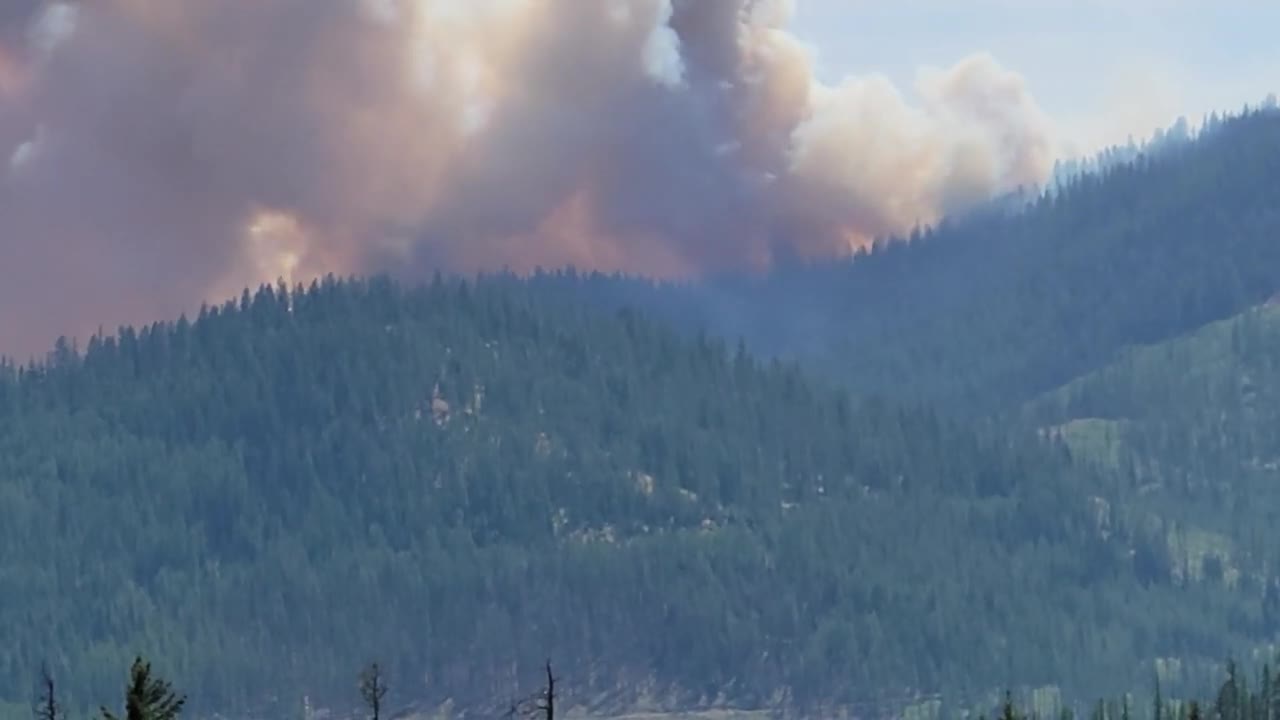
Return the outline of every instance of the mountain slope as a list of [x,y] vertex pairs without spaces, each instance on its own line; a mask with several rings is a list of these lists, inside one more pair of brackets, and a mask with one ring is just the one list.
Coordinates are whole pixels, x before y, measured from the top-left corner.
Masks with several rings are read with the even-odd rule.
[[1280,113],[1267,107],[1222,121],[1193,141],[1171,145],[1156,154],[1080,176],[1016,214],[998,210],[950,220],[905,242],[890,242],[849,261],[789,265],[759,278],[728,277],[685,286],[648,286],[642,281],[545,277],[544,284],[576,286],[590,296],[643,307],[686,327],[701,327],[733,337],[744,336],[756,352],[794,358],[861,393],[927,402],[964,415],[1010,412],[1035,396],[1109,363],[1124,346],[1162,341],[1264,301],[1280,288]]
[[1078,456],[1122,468],[1152,507],[1168,520],[1202,529],[1213,541],[1222,562],[1239,559],[1255,570],[1243,582],[1266,590],[1270,628],[1280,631],[1280,598],[1273,573],[1280,564],[1280,555],[1270,538],[1280,517],[1280,348],[1280,309],[1270,303],[1160,344],[1130,348],[1113,364],[1076,380],[1028,405],[1029,420],[1059,429]]
[[79,704],[109,697],[133,652],[144,650],[191,692],[196,708],[225,710],[299,701],[346,703],[352,673],[370,658],[382,659],[402,697],[479,709],[505,702],[549,654],[559,663],[573,702],[612,708],[732,705],[806,707],[1055,681],[1089,694],[1144,678],[1152,656],[1220,657],[1260,632],[1256,599],[1146,582],[1134,569],[1128,528],[1109,519],[1106,477],[1073,467],[1056,447],[846,397],[777,364],[765,366],[708,340],[683,340],[629,312],[607,315],[551,301],[511,279],[436,284],[408,292],[378,278],[288,291],[269,288],[198,317],[94,340],[83,354],[61,344],[45,365],[0,372],[0,625],[0,696],[22,703],[29,674],[47,657]]

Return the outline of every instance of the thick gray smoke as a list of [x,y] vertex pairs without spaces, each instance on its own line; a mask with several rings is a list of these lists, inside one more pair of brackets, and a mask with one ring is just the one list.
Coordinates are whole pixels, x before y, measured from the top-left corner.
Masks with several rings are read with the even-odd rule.
[[767,267],[776,253],[830,255],[1046,177],[1051,163],[1048,124],[1019,78],[982,54],[920,79],[915,106],[881,77],[850,78],[832,87],[815,80],[810,55],[787,29],[790,7],[784,0],[102,0],[67,3],[9,0],[0,4],[0,352],[34,352],[59,333],[82,334],[99,326],[169,316],[258,281],[390,269],[529,269],[564,265],[672,276]]

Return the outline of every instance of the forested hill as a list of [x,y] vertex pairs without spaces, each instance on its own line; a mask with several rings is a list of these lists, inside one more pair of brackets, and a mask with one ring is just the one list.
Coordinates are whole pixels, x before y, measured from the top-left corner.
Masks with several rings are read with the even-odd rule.
[[[192,694],[193,709],[226,709],[347,700],[355,669],[374,657],[391,671],[400,697],[472,707],[503,701],[551,655],[562,670],[573,702],[615,707],[712,704],[801,706],[1061,680],[1092,693],[1149,676],[1149,658],[1172,652],[1218,659],[1260,630],[1254,599],[1217,596],[1210,587],[1153,585],[1134,572],[1129,528],[1108,514],[1104,478],[1071,468],[1060,449],[947,424],[931,415],[851,400],[778,364],[762,365],[714,340],[684,340],[627,312],[609,315],[541,300],[520,282],[439,282],[410,292],[378,278],[287,291],[271,288],[185,320],[94,339],[81,354],[63,343],[45,365],[0,372],[0,695],[24,708],[32,674],[47,659],[77,704],[110,697],[134,652],[143,651]],[[1176,619],[1195,612],[1195,631]]]
[[[552,656],[565,675],[566,702],[610,710],[721,705],[800,708],[903,701],[939,691],[957,702],[1009,685],[1058,685],[1078,697],[1147,687],[1156,657],[1166,682],[1192,681],[1195,663],[1266,643],[1280,631],[1279,555],[1268,546],[1275,468],[1276,325],[1265,310],[1175,338],[1267,300],[1280,285],[1280,114],[1262,110],[1225,121],[1199,138],[1077,180],[1021,211],[971,215],[847,262],[786,266],[762,278],[721,278],[686,286],[571,274],[447,280],[407,290],[384,278],[265,288],[195,317],[93,339],[80,351],[63,342],[37,367],[0,366],[0,709],[26,713],[31,677],[46,659],[78,707],[113,696],[122,671],[140,650],[173,675],[198,712],[271,708],[291,714],[305,694],[321,705],[347,703],[356,669],[378,658],[403,699],[481,710],[504,704]],[[748,350],[801,363],[760,362]]]
[[1269,106],[1210,124],[1198,137],[1074,179],[1021,212],[993,211],[952,220],[906,241],[889,242],[851,261],[793,264],[759,278],[728,277],[694,285],[654,287],[645,281],[551,276],[540,279],[549,287],[576,287],[593,297],[647,308],[676,323],[746,337],[754,351],[796,358],[859,392],[932,402],[953,413],[1013,411],[1023,402],[1110,362],[1125,345],[1159,342],[1262,302],[1280,289],[1280,113]]
[[1028,407],[1027,419],[1064,438],[1078,456],[1122,471],[1159,513],[1150,520],[1167,530],[1171,540],[1161,562],[1171,567],[1191,561],[1191,570],[1219,576],[1262,597],[1271,632],[1280,631],[1280,583],[1273,569],[1280,566],[1280,549],[1273,540],[1280,510],[1280,353],[1280,308],[1269,304],[1207,326],[1172,341],[1129,350],[1110,365],[1042,397]]

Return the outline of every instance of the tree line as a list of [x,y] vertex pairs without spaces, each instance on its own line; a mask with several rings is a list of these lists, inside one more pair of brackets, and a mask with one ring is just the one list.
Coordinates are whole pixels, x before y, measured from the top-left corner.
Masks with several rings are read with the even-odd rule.
[[1133,550],[1154,537],[1106,471],[1082,466],[1054,439],[850,394],[785,362],[757,359],[741,346],[712,337],[685,337],[630,310],[604,311],[557,299],[515,278],[438,281],[412,289],[374,277],[287,288],[268,286],[188,318],[93,338],[84,348],[62,342],[43,363],[0,367],[0,621],[12,638],[0,647],[0,697],[21,702],[23,670],[39,664],[41,648],[58,647],[65,687],[77,702],[107,694],[137,649],[164,665],[202,706],[230,712],[312,692],[322,702],[348,683],[348,657],[378,651],[393,681],[470,706],[504,695],[551,650],[583,690],[623,708],[646,692],[685,706],[706,706],[722,694],[746,706],[782,699],[797,707],[933,692],[972,694],[1005,684],[1063,683],[1063,692],[1120,692],[1142,678],[1151,658],[1176,655],[1194,666],[1268,638],[1262,587],[1183,582]]
[[[102,720],[178,720],[186,706],[187,698],[175,690],[170,682],[153,672],[151,663],[138,656],[132,663],[124,691],[124,712],[120,715],[104,706],[99,708],[97,715]],[[557,679],[549,659],[545,665],[545,685],[537,691],[512,700],[503,720],[556,720]],[[387,712],[387,696],[390,690],[380,664],[374,660],[359,673],[357,689],[368,720],[382,720],[392,715]],[[46,665],[42,665],[32,706],[34,720],[66,720],[73,715],[68,712],[59,696],[57,682]],[[304,720],[309,720],[309,708],[304,708]]]
[[[1268,663],[1256,672],[1252,683],[1233,661],[1228,661],[1224,678],[1208,699],[1171,699],[1166,697],[1157,678],[1149,706],[1135,706],[1129,694],[1113,700],[1099,700],[1082,712],[1069,705],[1063,705],[1057,710],[1056,720],[1257,720],[1275,720],[1280,717],[1280,671],[1273,672]],[[186,705],[186,697],[175,690],[170,682],[154,673],[150,662],[138,656],[132,663],[124,690],[124,711],[122,715],[103,706],[96,713],[101,720],[178,720]],[[511,700],[505,712],[493,714],[503,720],[556,720],[559,679],[548,659],[544,666],[544,683],[538,690]],[[413,715],[412,711],[388,712],[387,699],[390,689],[380,664],[376,661],[367,665],[358,675],[357,692],[364,711],[356,715],[372,720]],[[1044,716],[1042,709],[1021,707],[1007,691],[1003,700],[992,715],[980,706],[945,711],[938,707],[931,715],[939,720],[968,717],[987,720],[1038,720]],[[66,720],[70,717],[58,696],[56,680],[43,665],[32,707],[35,720]],[[879,708],[876,713],[900,714],[903,708]],[[304,720],[310,720],[311,707],[304,709]]]

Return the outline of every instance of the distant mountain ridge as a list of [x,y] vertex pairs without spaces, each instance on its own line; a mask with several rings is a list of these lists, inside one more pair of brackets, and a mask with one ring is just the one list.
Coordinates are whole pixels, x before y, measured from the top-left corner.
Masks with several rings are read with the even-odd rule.
[[925,403],[968,416],[1011,411],[1036,396],[1106,364],[1126,345],[1159,342],[1256,305],[1280,290],[1280,136],[1280,111],[1266,105],[1217,120],[1195,137],[1073,179],[1019,213],[977,213],[921,232],[906,241],[887,241],[851,260],[791,264],[762,277],[721,277],[697,284],[671,285],[588,276],[546,275],[543,284],[601,301],[643,308],[681,327],[745,338],[755,353],[793,358],[860,393]]

